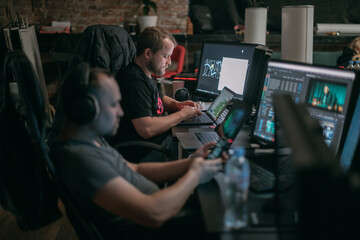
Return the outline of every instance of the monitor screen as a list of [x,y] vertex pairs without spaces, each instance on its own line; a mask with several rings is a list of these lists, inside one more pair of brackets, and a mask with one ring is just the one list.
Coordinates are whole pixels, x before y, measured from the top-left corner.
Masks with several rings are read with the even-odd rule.
[[319,121],[323,129],[323,134],[326,142],[336,153],[339,147],[352,88],[355,77],[354,72],[343,70],[297,63],[271,60],[268,64],[262,90],[257,107],[257,111],[252,133],[256,137],[266,142],[274,142],[275,124],[274,117],[274,109],[272,101],[272,97],[274,93],[286,93],[291,95],[296,103],[300,102],[305,104],[311,116]]
[[359,145],[360,135],[360,95],[359,95],[352,118],[348,132],[346,137],[345,142],[340,158],[340,165],[344,172],[347,172],[350,168],[352,164],[352,163],[355,159],[356,150]]
[[[197,86],[196,92],[201,95],[216,96],[226,86],[236,93],[236,98],[242,99],[249,88],[252,90],[255,88],[251,86],[251,82],[257,86],[260,79],[256,79],[258,75],[254,71],[253,75],[252,73],[256,67],[255,62],[259,61],[257,56],[262,54],[265,59],[265,50],[262,51],[257,47],[262,45],[236,43],[238,42],[222,43],[212,43],[208,42],[203,44],[202,53],[199,70]],[[253,92],[258,92],[257,89]],[[263,63],[258,66],[264,65]]]

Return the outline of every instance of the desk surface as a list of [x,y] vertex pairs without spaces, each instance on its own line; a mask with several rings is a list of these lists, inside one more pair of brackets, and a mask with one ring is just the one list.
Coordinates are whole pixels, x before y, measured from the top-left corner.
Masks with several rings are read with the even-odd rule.
[[[273,200],[273,194],[257,194],[250,192],[248,202],[249,223],[247,227],[236,231],[226,231],[223,227],[223,218],[224,212],[222,196],[224,187],[223,174],[219,173],[214,180],[198,187],[197,192],[207,232],[220,235],[222,239],[234,239],[233,236],[239,236],[235,239],[277,239],[277,231],[275,227],[275,221],[276,215],[274,211],[267,211],[265,205]],[[294,191],[291,191],[279,196],[280,202],[284,211],[278,215],[282,228],[283,234],[287,234],[289,238],[285,239],[291,239],[295,238],[295,232],[293,224],[297,218],[294,201],[287,201],[294,198]]]

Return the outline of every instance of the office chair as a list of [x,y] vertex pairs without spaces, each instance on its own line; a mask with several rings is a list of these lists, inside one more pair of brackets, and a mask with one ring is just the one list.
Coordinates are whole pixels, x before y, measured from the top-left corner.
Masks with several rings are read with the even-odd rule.
[[0,200],[0,203],[4,209],[9,211],[15,216],[18,226],[24,231],[35,230],[53,222],[60,218],[61,214],[57,206],[58,198],[56,192],[52,187],[46,172],[45,166],[41,161],[41,156],[38,151],[38,143],[29,114],[30,109],[33,113],[33,121],[45,132],[46,121],[45,104],[37,76],[31,63],[24,53],[20,51],[6,53],[3,69],[4,73],[1,77],[0,86],[0,90],[2,98],[0,102],[0,180],[2,188]]
[[119,71],[126,67],[135,57],[136,51],[135,46],[128,32],[122,27],[114,25],[93,25],[86,28],[81,37],[74,50],[74,53],[69,63],[69,69],[76,66],[83,61],[89,63],[90,67],[97,67],[107,69],[115,76],[117,75]]
[[79,210],[81,208],[75,201],[71,195],[63,185],[61,179],[58,175],[54,166],[52,162],[57,156],[51,154],[51,151],[49,156],[44,140],[42,143],[41,150],[43,154],[45,163],[50,177],[58,192],[60,198],[65,206],[67,215],[79,239],[84,240],[102,240],[103,238],[101,234],[97,228],[95,224],[87,214],[83,211]]
[[[93,223],[86,215],[84,211],[80,212],[80,207],[76,205],[71,196],[63,186],[50,159],[48,149],[45,140],[45,114],[43,97],[34,71],[27,57],[22,52],[11,52],[7,57],[5,64],[6,70],[5,75],[11,89],[9,95],[15,103],[16,111],[20,112],[19,115],[18,124],[26,127],[26,134],[22,137],[31,139],[31,148],[36,156],[36,161],[35,166],[44,170],[42,181],[48,184],[48,189],[44,190],[38,201],[42,204],[41,200],[54,204],[44,210],[51,213],[55,211],[57,218],[51,218],[52,221],[43,221],[41,227],[58,219],[61,215],[57,207],[58,195],[64,204],[69,218],[79,238],[82,239],[101,240],[102,238],[99,232]],[[58,193],[51,198],[47,197],[52,191]],[[15,81],[17,84],[17,92],[13,84]],[[38,192],[30,191],[33,196]],[[39,186],[32,186],[32,189],[41,187]],[[25,160],[32,158],[26,155]],[[28,164],[25,166],[29,168],[32,166]],[[37,212],[36,206],[29,206],[34,208]],[[31,212],[35,217],[37,213]],[[26,186],[26,181],[22,183]]]

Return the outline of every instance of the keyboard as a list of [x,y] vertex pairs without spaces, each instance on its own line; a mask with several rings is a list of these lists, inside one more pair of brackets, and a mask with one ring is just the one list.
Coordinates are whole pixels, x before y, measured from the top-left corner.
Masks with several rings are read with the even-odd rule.
[[199,116],[195,116],[191,118],[191,121],[195,123],[208,122],[212,120],[207,116],[209,115],[203,114]]
[[175,80],[189,80],[196,81],[197,79],[198,74],[197,73],[189,72],[182,72],[177,74],[172,77]]
[[201,143],[201,144],[205,144],[211,142],[217,142],[219,140],[219,136],[214,132],[202,132],[198,133],[194,133],[197,138],[198,138]]
[[[250,170],[251,174],[250,179],[250,188],[256,192],[264,192],[274,190],[275,186],[275,174],[272,172],[250,161]],[[278,185],[277,187],[279,191],[283,191],[287,189],[295,180],[295,174],[293,166],[291,166],[289,156],[286,157],[279,160],[279,164],[277,172],[278,176]]]

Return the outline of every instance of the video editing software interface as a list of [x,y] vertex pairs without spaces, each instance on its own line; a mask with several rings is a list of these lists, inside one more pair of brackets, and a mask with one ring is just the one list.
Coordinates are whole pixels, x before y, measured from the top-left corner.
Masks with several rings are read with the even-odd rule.
[[349,103],[352,86],[355,77],[353,72],[341,70],[302,64],[276,61],[269,61],[267,71],[264,82],[255,122],[253,135],[267,142],[274,142],[275,126],[275,114],[274,107],[272,103],[272,97],[274,93],[284,93],[291,94],[296,103],[304,103],[311,116],[318,120],[323,129],[323,133],[326,143],[336,152],[338,150],[344,125],[345,117]]
[[249,71],[251,66],[255,50],[255,45],[248,45],[237,43],[203,43],[202,55],[199,70],[197,89],[196,89],[199,93],[203,93],[207,95],[218,95],[221,90],[226,86],[235,92],[237,97],[243,97],[245,86],[249,75]]

